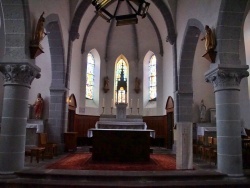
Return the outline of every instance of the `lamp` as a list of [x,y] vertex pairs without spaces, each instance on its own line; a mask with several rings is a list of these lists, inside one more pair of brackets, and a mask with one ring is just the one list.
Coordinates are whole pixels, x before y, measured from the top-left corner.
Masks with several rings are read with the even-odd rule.
[[[144,0],[118,0],[114,13],[112,14],[104,8],[109,4],[115,0],[92,0],[92,5],[94,5],[96,10],[95,12],[101,17],[107,21],[108,22],[109,22],[113,19],[116,19],[116,26],[119,26],[133,24],[137,24],[138,22],[137,16],[142,16],[140,17],[145,18],[149,8],[150,4]],[[132,13],[123,15],[117,15],[118,7],[119,9],[120,4],[122,1],[126,1],[126,2],[130,8]],[[132,1],[137,7],[136,9],[131,3]]]

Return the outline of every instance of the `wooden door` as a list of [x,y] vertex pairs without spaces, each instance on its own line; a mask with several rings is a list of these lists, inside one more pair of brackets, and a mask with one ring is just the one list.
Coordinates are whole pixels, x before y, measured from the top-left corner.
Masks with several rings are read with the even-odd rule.
[[166,106],[165,110],[166,108],[167,120],[167,141],[166,145],[168,149],[172,149],[172,148],[174,141],[174,136],[173,132],[174,124],[174,102],[172,97],[170,95],[167,100]]

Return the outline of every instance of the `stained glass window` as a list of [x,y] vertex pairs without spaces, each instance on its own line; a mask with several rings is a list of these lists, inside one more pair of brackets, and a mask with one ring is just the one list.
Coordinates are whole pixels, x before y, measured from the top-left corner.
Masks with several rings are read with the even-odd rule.
[[94,75],[95,61],[93,55],[90,53],[88,53],[87,60],[87,64],[86,81],[86,97],[87,99],[91,99],[91,100],[93,99],[93,95],[94,81]]
[[157,77],[156,70],[156,63],[157,65],[156,56],[154,55],[152,55],[149,62],[149,100],[156,100],[157,94],[157,82],[156,75]]
[[127,84],[128,70],[128,66],[124,59],[121,58],[117,63],[116,65],[115,80],[115,89],[116,87],[115,94],[115,101],[119,103],[126,103],[126,94],[127,85],[126,85],[124,85],[124,87],[117,88],[119,80],[120,81],[124,81],[124,84],[126,81],[126,84]]

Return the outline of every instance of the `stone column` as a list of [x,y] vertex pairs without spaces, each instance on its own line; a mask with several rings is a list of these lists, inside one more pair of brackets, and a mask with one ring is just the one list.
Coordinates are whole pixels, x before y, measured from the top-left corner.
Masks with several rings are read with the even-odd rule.
[[40,78],[40,69],[34,65],[27,63],[0,63],[0,70],[4,76],[4,95],[3,102],[2,121],[0,139],[0,174],[11,174],[24,168],[24,154],[25,150],[26,130],[27,119],[28,109],[28,100],[30,85],[34,78]]
[[242,154],[241,133],[240,114],[239,95],[240,87],[239,89],[241,79],[248,76],[250,74],[247,72],[248,66],[230,65],[220,65],[219,65],[205,74],[206,80],[208,82],[213,83],[214,87],[215,98],[216,104],[216,116],[217,138],[217,168],[219,172],[227,174],[231,176],[242,176],[243,174]]

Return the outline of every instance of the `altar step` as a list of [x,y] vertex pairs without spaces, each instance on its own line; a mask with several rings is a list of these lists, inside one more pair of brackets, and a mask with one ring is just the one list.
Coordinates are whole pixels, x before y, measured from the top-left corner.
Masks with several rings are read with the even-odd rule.
[[38,188],[40,187],[44,187],[48,188],[57,186],[60,187],[119,187],[203,187],[201,186],[210,187],[250,187],[250,180],[248,176],[236,178],[230,178],[223,174],[214,171],[200,170],[182,170],[155,172],[146,172],[126,171],[128,172],[120,171],[86,171],[64,170],[38,170],[25,170],[16,174],[16,176],[6,182],[0,179],[0,186],[3,187],[19,188],[26,187],[34,187]]

